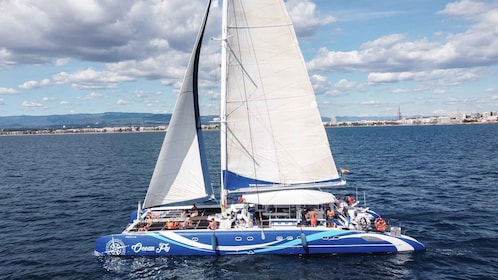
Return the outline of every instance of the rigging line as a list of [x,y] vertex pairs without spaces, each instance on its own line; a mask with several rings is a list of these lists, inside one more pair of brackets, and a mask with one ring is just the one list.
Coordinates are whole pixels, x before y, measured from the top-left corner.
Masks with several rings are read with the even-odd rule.
[[267,28],[271,28],[288,27],[293,25],[288,23],[286,24],[280,24],[266,25],[252,26],[248,25],[242,26],[228,26],[229,29],[254,29]]
[[[249,135],[251,142],[251,153],[253,160],[253,164],[254,179],[256,180],[258,179],[257,170],[257,163],[253,157],[254,153],[254,145],[252,129],[249,115],[250,113],[247,100],[247,93],[248,92],[244,91],[246,112],[248,121]],[[258,88],[255,82],[251,77],[244,67],[241,67],[241,70],[247,75],[245,75],[256,88]],[[242,61],[236,56],[231,47],[230,44],[226,44],[229,46],[230,52],[238,63],[242,66]],[[234,14],[234,23],[243,22],[248,22],[246,17],[243,17],[240,21],[235,17],[236,13],[232,13]],[[263,229],[263,225],[261,225],[261,238],[265,240],[265,234]],[[258,206],[260,203],[260,199],[258,189],[256,185],[257,200]],[[240,50],[241,43],[239,38],[241,37],[237,36],[237,41],[236,42]],[[239,2],[240,8],[242,10],[244,10],[243,2]],[[245,89],[246,79],[242,79],[243,84]],[[236,29],[234,30],[239,36],[238,31]],[[247,13],[243,13],[243,15],[247,15]],[[252,49],[254,51],[254,45]],[[253,52],[253,56],[256,57],[254,54]],[[231,3],[234,4],[234,2]]]
[[255,165],[259,167],[260,166],[259,164],[254,157],[254,153],[250,153],[252,152],[248,150],[239,139],[239,138],[235,136],[235,135],[232,131],[230,127],[227,127],[227,129],[230,133],[232,136],[236,141],[242,149],[247,155],[250,159],[251,158]]
[[[250,118],[250,110],[247,102],[248,98],[247,91],[244,91],[244,102],[247,120],[248,120],[248,128],[249,136],[251,147],[250,155],[254,155],[254,138]],[[252,84],[257,87],[255,82],[247,72],[242,66],[243,65],[242,61],[235,53],[232,48],[230,44],[227,44],[229,48],[230,52],[240,67],[240,68],[245,75],[242,75],[242,77],[247,77]],[[233,13],[233,19],[236,24],[240,22],[247,22],[247,18],[244,17],[240,19],[236,18],[237,13]],[[257,179],[257,174],[256,161],[253,159],[254,166],[253,169],[255,179]],[[235,37],[237,45],[241,50],[240,36]],[[243,3],[239,1],[240,9],[244,11]],[[242,79],[242,84],[243,82],[245,90],[247,79]],[[237,30],[234,30],[237,35],[239,35]],[[248,13],[243,13],[241,14],[245,15]]]
[[242,64],[241,60],[239,58],[236,54],[231,47],[231,45],[227,43],[227,46],[232,56],[235,60],[237,64],[248,79],[250,80],[254,87],[258,88],[258,86],[254,80],[252,79],[251,75],[250,75]]

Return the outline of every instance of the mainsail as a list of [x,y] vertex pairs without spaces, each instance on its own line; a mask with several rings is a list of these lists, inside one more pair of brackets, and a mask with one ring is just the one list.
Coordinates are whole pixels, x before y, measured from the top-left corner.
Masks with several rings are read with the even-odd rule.
[[224,116],[222,116],[222,151],[226,150],[226,156],[222,158],[222,168],[224,188],[229,191],[249,189],[257,186],[298,185],[341,181],[334,162],[302,54],[300,50],[293,26],[283,1],[279,0],[234,0],[228,2],[224,40],[226,59],[226,84],[222,81],[222,94],[226,91],[222,104]]
[[161,150],[151,180],[144,202],[144,208],[205,198],[211,195],[211,188],[202,135],[199,112],[197,79],[200,53],[203,36],[211,2],[209,0],[202,25],[196,39],[183,82]]

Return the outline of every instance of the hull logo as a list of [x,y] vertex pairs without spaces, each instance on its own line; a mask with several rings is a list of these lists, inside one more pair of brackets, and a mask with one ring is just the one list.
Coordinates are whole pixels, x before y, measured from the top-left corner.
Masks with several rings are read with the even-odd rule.
[[112,239],[106,243],[106,250],[107,254],[112,255],[125,255],[126,251],[126,247],[123,241],[119,239],[114,239],[115,238]]
[[152,252],[159,253],[163,251],[167,253],[168,252],[170,251],[170,247],[169,243],[159,243],[157,248],[154,246],[146,246],[139,242],[131,246],[131,248],[135,253],[144,252]]
[[159,247],[156,249],[156,253],[160,253],[161,251],[168,252],[170,251],[170,248],[169,243],[159,243]]

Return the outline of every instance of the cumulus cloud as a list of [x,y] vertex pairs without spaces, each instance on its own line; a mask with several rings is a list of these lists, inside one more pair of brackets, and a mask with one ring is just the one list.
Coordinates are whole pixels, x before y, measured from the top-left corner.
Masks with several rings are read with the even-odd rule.
[[93,92],[91,93],[80,98],[80,99],[85,100],[91,100],[101,98],[104,96],[103,94],[95,92]]
[[457,85],[467,81],[478,80],[478,69],[470,69],[472,70],[458,68],[460,69],[440,69],[428,71],[412,72],[373,72],[368,74],[368,82],[373,84],[374,83],[388,83],[406,81],[432,81],[437,80],[447,85]]
[[336,20],[333,16],[320,17],[317,15],[316,6],[315,4],[307,0],[290,0],[286,2],[289,14],[292,19],[296,33],[300,36],[308,36],[312,35],[317,27],[329,24],[335,22]]
[[73,73],[61,72],[53,76],[52,79],[55,84],[71,84],[74,88],[85,89],[101,89],[116,88],[119,82],[125,82],[134,80],[134,78],[118,74],[119,73],[108,71],[97,71],[90,68],[78,71]]
[[[363,43],[358,50],[348,51],[335,51],[325,48],[321,48],[318,53],[308,64],[310,71],[337,71],[370,73],[368,79],[370,83],[410,80],[442,78],[442,74],[454,75],[454,71],[461,72],[457,69],[467,69],[492,65],[498,63],[498,39],[496,26],[498,26],[498,1],[487,2],[463,0],[458,2],[450,3],[439,14],[472,21],[470,27],[463,32],[447,35],[443,41],[432,41],[427,38],[412,40],[405,34],[391,34],[380,37],[374,40]],[[468,75],[460,74],[457,79],[446,79],[453,83],[458,83],[463,80],[476,79],[475,72]]]
[[38,88],[46,86],[50,84],[50,80],[48,79],[44,79],[40,81],[33,81],[35,80],[28,81],[20,85],[19,84],[19,88],[25,89],[29,89]]
[[381,102],[377,100],[367,100],[369,101],[364,101],[360,103],[363,105],[379,105]]
[[333,89],[334,85],[324,76],[316,74],[310,76],[310,78],[315,94],[320,95],[324,94],[331,95],[337,95],[338,91]]
[[347,91],[353,89],[355,86],[356,88],[357,83],[353,81],[350,81],[346,79],[342,79],[333,85],[340,90]]
[[111,62],[133,59],[142,59],[172,50],[183,50],[192,44],[205,8],[194,1],[172,0],[165,1],[157,0],[136,1],[132,0],[108,1],[97,1],[93,0],[81,1],[62,0],[48,3],[35,0],[18,1],[14,0],[5,0],[0,2],[0,38],[0,66],[30,63],[48,63],[54,60],[56,65],[62,65],[68,57],[88,61]]
[[18,90],[11,88],[6,88],[0,87],[0,94],[5,94],[3,95],[12,94],[18,94],[19,92]]
[[60,66],[65,65],[69,63],[71,59],[69,58],[58,58],[57,60],[56,58],[55,64],[56,66]]
[[38,102],[30,101],[23,101],[21,105],[21,106],[26,107],[43,108],[48,108],[43,104]]

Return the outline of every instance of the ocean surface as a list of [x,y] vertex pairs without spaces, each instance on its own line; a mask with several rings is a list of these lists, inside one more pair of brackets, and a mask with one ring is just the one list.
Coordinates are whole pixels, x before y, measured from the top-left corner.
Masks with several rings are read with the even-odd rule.
[[[350,173],[345,175],[348,185],[332,191],[339,196],[357,192],[360,200],[385,217],[389,223],[397,223],[403,227],[403,232],[416,238],[427,246],[427,251],[419,253],[346,255],[312,257],[294,256],[253,256],[138,258],[100,258],[93,255],[94,242],[101,235],[121,232],[128,222],[129,215],[144,198],[164,133],[83,134],[67,135],[9,136],[0,137],[0,213],[3,217],[0,235],[0,279],[498,279],[498,124],[483,125],[333,128],[327,129],[337,166],[349,169]],[[219,160],[218,135],[216,131],[205,131],[213,184],[218,185]]]

